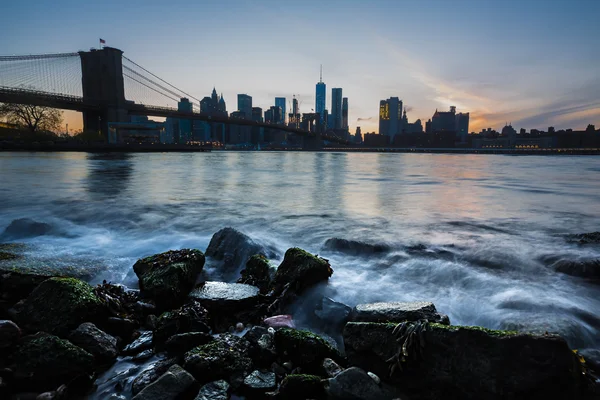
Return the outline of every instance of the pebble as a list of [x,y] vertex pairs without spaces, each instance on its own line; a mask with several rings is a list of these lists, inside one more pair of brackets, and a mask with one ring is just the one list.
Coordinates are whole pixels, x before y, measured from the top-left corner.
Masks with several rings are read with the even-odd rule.
[[271,335],[274,335],[275,333],[275,329],[273,327],[269,327],[268,329],[268,333]]
[[375,374],[371,372],[367,372],[368,376],[372,378],[376,384],[380,385],[380,378]]
[[244,329],[244,324],[240,322],[237,323],[235,328],[237,332],[242,332]]

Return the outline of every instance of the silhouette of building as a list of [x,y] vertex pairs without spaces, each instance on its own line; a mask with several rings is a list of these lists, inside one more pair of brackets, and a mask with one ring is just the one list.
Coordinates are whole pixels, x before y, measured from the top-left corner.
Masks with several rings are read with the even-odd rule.
[[247,119],[251,119],[252,117],[252,97],[246,94],[238,94],[237,98],[238,102],[238,111],[243,113],[243,118]]
[[292,102],[292,113],[289,114],[288,119],[288,126],[297,128],[299,127],[301,122],[301,118],[299,110],[299,105],[298,100],[294,95]]
[[465,143],[467,141],[469,122],[469,113],[456,113],[456,106],[451,106],[449,111],[444,112],[436,110],[431,120],[430,132],[454,132],[458,140]]
[[348,99],[349,98],[345,97],[342,100],[342,129],[348,130],[349,127],[348,122]]
[[263,122],[263,118],[262,114],[263,114],[262,108],[258,107],[252,107],[252,120],[258,122]]
[[287,111],[286,106],[286,99],[283,97],[276,97],[275,100],[275,106],[280,108],[281,112],[280,115],[280,119],[274,122],[275,123],[282,124],[286,124],[285,115]]
[[[178,140],[176,143],[182,144],[186,143],[192,139],[192,119],[180,118],[179,121],[179,131]],[[178,104],[178,111],[183,112],[193,112],[193,106],[188,98],[181,98]]]
[[363,140],[362,138],[361,129],[359,125],[358,127],[357,125],[356,130],[354,137],[354,142],[358,144],[361,144]]
[[342,88],[332,88],[331,110],[331,120],[330,129],[342,129],[342,97]]
[[[380,101],[379,118],[379,134],[382,135],[388,136],[391,142],[393,141],[393,137],[401,132],[401,128],[403,104],[401,100],[397,97],[390,97],[389,99]],[[366,137],[365,142],[366,144]]]
[[320,120],[321,124],[324,124],[325,118],[324,114],[326,107],[326,84],[322,80],[322,68],[321,66],[320,81],[316,85],[315,112],[320,115]]

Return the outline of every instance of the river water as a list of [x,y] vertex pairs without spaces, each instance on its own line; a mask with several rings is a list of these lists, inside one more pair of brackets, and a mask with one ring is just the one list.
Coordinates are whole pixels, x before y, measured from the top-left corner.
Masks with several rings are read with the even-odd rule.
[[[277,249],[279,262],[287,247],[298,246],[329,259],[335,272],[329,283],[331,297],[350,305],[370,301],[432,301],[441,313],[448,314],[453,324],[561,332],[573,347],[600,347],[600,286],[553,271],[550,264],[558,259],[600,259],[600,246],[580,246],[566,242],[564,234],[600,231],[600,159],[596,157],[421,154],[270,152],[214,152],[210,153],[121,154],[50,153],[0,153],[0,232],[14,219],[26,217],[54,226],[54,234],[18,240],[31,245],[28,255],[51,265],[75,264],[100,270],[95,279],[135,284],[130,267],[140,257],[172,249],[190,247],[205,250],[213,234],[224,226],[236,227],[259,242]],[[391,251],[374,255],[351,255],[322,248],[326,240],[335,237],[391,246]]]

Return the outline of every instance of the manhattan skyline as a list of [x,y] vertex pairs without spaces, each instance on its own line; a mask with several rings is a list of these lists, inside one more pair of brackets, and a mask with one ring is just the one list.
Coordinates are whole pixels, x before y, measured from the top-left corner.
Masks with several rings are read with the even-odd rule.
[[[253,97],[253,105],[266,109],[273,104],[275,97],[285,97],[290,105],[293,93],[300,99],[302,113],[315,109],[315,85],[319,80],[319,67],[323,63],[323,81],[327,86],[327,109],[331,109],[331,88],[343,87],[343,96],[349,98],[349,123],[351,132],[359,125],[363,132],[378,131],[378,106],[381,99],[398,95],[408,109],[409,119],[427,121],[437,109],[445,110],[452,105],[471,114],[470,132],[490,126],[499,130],[507,121],[516,127],[544,129],[548,127],[584,129],[588,123],[600,125],[600,73],[597,67],[600,60],[594,41],[600,34],[600,26],[593,19],[600,11],[600,5],[590,1],[554,1],[541,7],[539,1],[457,1],[450,4],[439,1],[411,2],[375,1],[367,4],[355,1],[321,3],[310,1],[288,3],[230,1],[189,4],[183,2],[133,1],[121,6],[111,1],[95,4],[61,1],[48,5],[41,1],[10,5],[0,18],[6,31],[11,33],[0,38],[0,46],[5,54],[49,53],[97,48],[99,37],[105,39],[107,46],[116,47],[157,74],[199,98],[209,95],[213,87],[223,92],[229,111],[234,111],[238,94],[245,93]],[[76,129],[81,117],[65,114],[70,130]]]

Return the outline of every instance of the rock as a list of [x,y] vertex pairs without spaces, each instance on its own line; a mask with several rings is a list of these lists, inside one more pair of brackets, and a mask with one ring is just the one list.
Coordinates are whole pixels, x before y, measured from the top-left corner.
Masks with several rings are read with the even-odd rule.
[[175,400],[193,394],[196,384],[196,380],[186,371],[178,365],[176,364],[167,369],[169,370],[161,376],[154,382],[145,387],[141,392],[134,396],[132,400]]
[[153,364],[152,366],[141,373],[133,380],[132,385],[132,395],[136,395],[143,389],[150,384],[158,379],[162,375],[167,372],[170,367],[178,363],[178,358],[169,358],[167,359],[161,360]]
[[361,368],[353,367],[342,372],[332,379],[329,379],[326,385],[326,391],[330,399],[335,400],[391,400],[399,397],[398,394],[390,390],[379,386],[370,375],[372,373],[366,373]]
[[250,345],[247,340],[230,334],[221,334],[216,336],[215,341],[208,344],[196,347],[185,354],[184,359],[184,367],[200,382],[208,382],[221,379],[227,379],[234,389],[240,386],[245,376],[251,371],[252,365],[252,361],[248,356]]
[[10,349],[19,339],[21,335],[21,331],[19,327],[13,321],[7,320],[0,320],[0,355],[5,349]]
[[383,302],[377,303],[359,304],[354,308],[349,321],[358,322],[391,322],[414,321],[426,319],[431,322],[443,323],[449,325],[448,317],[438,313],[433,303],[427,302]]
[[[407,361],[390,376],[390,359],[399,351],[399,345],[393,333],[396,324],[351,322],[344,327],[344,343],[349,362],[369,370],[407,392],[411,399],[469,398],[474,399],[579,399],[582,388],[581,364],[562,338],[552,335],[536,336],[504,331],[495,331],[477,327],[460,327],[437,324],[430,324],[417,341],[411,341],[414,345],[408,347]],[[415,343],[422,343],[423,347]]]
[[137,354],[132,357],[132,361],[137,362],[145,361],[146,360],[150,358],[154,355],[154,350],[152,349],[147,349],[149,350],[145,350]]
[[148,329],[153,330],[155,329],[157,325],[158,317],[155,315],[151,314],[146,317],[145,326]]
[[133,342],[128,345],[124,348],[123,347],[122,353],[126,355],[134,355],[153,347],[153,331],[145,331]]
[[587,366],[598,374],[600,374],[600,349],[583,349],[578,352],[584,357]]
[[138,260],[134,265],[133,269],[139,280],[140,290],[143,296],[154,300],[158,308],[164,309],[179,306],[185,299],[187,295],[194,286],[197,278],[204,266],[205,258],[201,250],[183,249],[182,250],[170,251]]
[[94,366],[94,359],[92,355],[68,341],[41,332],[35,335],[25,337],[14,355],[15,371],[14,379],[17,380],[29,390],[36,390],[41,391],[54,389],[62,383],[67,383],[79,375],[92,373]]
[[242,337],[250,343],[249,355],[260,366],[269,366],[275,360],[276,356],[273,335],[268,332],[267,328],[260,326],[254,326],[246,332],[246,334]]
[[335,361],[330,358],[325,358],[322,365],[325,372],[328,377],[332,378],[336,376],[344,370],[335,362]]
[[224,380],[219,380],[217,381],[211,382],[203,386],[200,390],[195,400],[229,400],[228,390],[230,385]]
[[281,328],[275,332],[275,346],[278,355],[283,358],[292,362],[294,366],[313,371],[319,370],[325,358],[331,358],[335,360],[340,360],[341,356],[338,351],[334,348],[322,338],[315,334],[304,330],[298,330],[287,328]]
[[319,326],[329,332],[336,332],[341,331],[341,329],[350,318],[352,308],[342,303],[333,300],[327,297],[323,297],[314,311],[315,316],[318,318]]
[[57,393],[54,391],[50,391],[52,392],[46,392],[39,394],[36,398],[36,400],[53,400],[57,398]]
[[11,240],[41,236],[51,233],[53,229],[49,224],[35,221],[28,218],[20,218],[12,221],[5,229],[0,237],[1,240]]
[[263,393],[270,390],[274,389],[276,386],[276,378],[275,373],[271,372],[263,372],[256,370],[253,372],[244,379],[244,386],[249,392],[254,394],[259,393]]
[[224,277],[233,276],[239,271],[240,267],[246,263],[250,256],[258,254],[273,258],[277,256],[276,252],[261,245],[245,234],[233,228],[227,227],[215,233],[212,238],[206,250],[206,256],[223,263],[218,270]]
[[322,258],[313,255],[299,248],[289,248],[285,254],[284,259],[278,268],[274,278],[273,283],[275,294],[280,294],[286,285],[293,287],[295,293],[299,294],[308,288],[320,282],[327,281],[333,272],[328,261]]
[[387,244],[371,244],[360,241],[349,240],[338,238],[330,238],[325,243],[323,247],[324,250],[337,251],[347,254],[354,255],[366,255],[389,252],[391,249]]
[[157,347],[161,348],[172,335],[194,332],[206,333],[210,332],[208,313],[206,309],[196,300],[190,299],[184,305],[177,309],[163,313],[158,318],[154,332],[154,340]]
[[76,330],[72,331],[68,338],[71,342],[93,355],[98,362],[106,362],[114,360],[117,356],[118,352],[117,345],[117,339],[99,329],[93,323],[82,323]]
[[324,386],[320,377],[314,375],[292,374],[285,377],[279,388],[279,392],[282,398],[288,400],[298,400],[313,399],[317,400],[325,398],[325,393]]
[[267,258],[262,255],[258,254],[253,256],[247,261],[245,269],[240,272],[242,277],[238,279],[238,283],[247,284],[258,287],[262,294],[267,294],[270,289],[271,280],[274,269],[270,264]]
[[34,289],[24,302],[22,307],[16,314],[16,319],[20,327],[28,331],[42,331],[61,336],[66,336],[70,330],[74,329],[84,322],[93,322],[101,319],[105,312],[103,304],[95,294],[93,288],[88,284],[74,278],[50,278],[43,282]]
[[234,283],[212,282],[205,282],[194,289],[190,294],[190,298],[199,301],[209,311],[212,318],[211,322],[213,327],[217,331],[224,331],[227,327],[235,324],[240,321],[245,322],[255,322],[257,317],[253,312],[259,301],[259,290],[257,287],[244,284]]
[[367,372],[367,374],[375,383],[379,385],[380,383],[380,378],[375,374],[371,372]]
[[165,349],[170,352],[175,353],[182,354],[190,350],[195,347],[210,343],[214,340],[211,334],[201,332],[190,332],[174,335],[169,338],[165,344]]
[[567,240],[571,242],[575,242],[582,245],[587,244],[600,244],[600,232],[592,232],[590,233],[586,233],[569,235],[567,236]]
[[109,333],[118,336],[128,341],[131,337],[134,332],[140,325],[135,321],[127,318],[109,317],[106,322],[105,330]]
[[584,260],[580,261],[566,260],[560,260],[553,265],[553,268],[558,272],[573,276],[589,279],[598,283],[600,283],[600,259],[594,259],[592,260]]
[[52,277],[53,276],[47,274],[27,273],[4,269],[0,269],[0,291],[3,299],[13,304],[18,301],[25,298],[40,284],[44,281]]
[[294,328],[296,327],[292,317],[292,315],[277,315],[271,317],[265,318],[263,321],[267,326],[275,328],[279,327],[283,327]]

